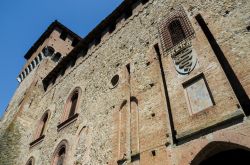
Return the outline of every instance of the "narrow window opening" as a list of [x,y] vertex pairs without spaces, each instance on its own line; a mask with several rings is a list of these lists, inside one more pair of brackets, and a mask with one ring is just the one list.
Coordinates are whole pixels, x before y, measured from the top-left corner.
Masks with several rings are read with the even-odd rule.
[[72,117],[73,116],[74,116],[77,104],[78,98],[78,92],[75,92],[71,99],[71,105],[68,118]]
[[45,128],[48,118],[48,112],[43,119],[42,122],[43,125],[41,130],[39,136],[40,137],[44,135]]
[[156,151],[154,150],[150,153],[152,153],[152,156],[156,156]]
[[37,58],[36,56],[35,61],[36,65],[39,63]]
[[42,56],[39,52],[38,57],[40,62],[42,60]]
[[35,62],[33,60],[31,63],[32,68],[34,69],[35,67]]
[[32,69],[31,65],[28,66],[30,73],[32,70]]
[[127,64],[126,67],[129,74],[130,74],[130,64]]
[[62,40],[66,40],[68,34],[66,33],[68,32],[62,31],[60,35],[60,37]]
[[170,34],[173,46],[174,46],[180,42],[185,39],[185,34],[181,25],[180,21],[179,20],[175,20],[171,22],[168,27]]
[[62,147],[59,152],[58,155],[58,160],[56,164],[57,165],[63,165],[64,164],[65,154],[66,154],[65,147]]
[[248,96],[242,85],[236,75],[229,63],[223,52],[217,42],[207,25],[206,23],[200,14],[198,14],[195,18],[200,26],[206,37],[218,60],[223,70],[226,75],[229,82],[237,98],[240,103],[243,110],[246,115],[249,116],[250,114],[250,101]]

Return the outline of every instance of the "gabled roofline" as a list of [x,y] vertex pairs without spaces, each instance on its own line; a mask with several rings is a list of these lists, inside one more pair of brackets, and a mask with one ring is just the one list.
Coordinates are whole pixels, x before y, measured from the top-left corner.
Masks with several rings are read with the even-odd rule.
[[45,31],[33,45],[27,52],[24,56],[24,57],[27,61],[32,55],[45,40],[49,37],[53,30],[57,27],[61,29],[66,31],[70,35],[75,38],[76,38],[80,41],[82,38],[80,36],[73,32],[65,26],[58,21],[56,19],[55,21],[51,23],[47,29]]

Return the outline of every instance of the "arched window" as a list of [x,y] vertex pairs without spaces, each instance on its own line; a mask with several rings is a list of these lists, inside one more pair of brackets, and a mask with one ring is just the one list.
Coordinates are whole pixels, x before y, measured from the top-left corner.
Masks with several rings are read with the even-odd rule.
[[66,163],[67,150],[68,144],[66,140],[62,140],[64,141],[61,141],[55,151],[54,156],[52,163],[52,165],[65,165]]
[[179,20],[175,20],[171,22],[168,27],[170,34],[173,46],[177,44],[183,40],[185,39],[185,34],[181,24]]
[[34,157],[33,157],[29,158],[29,159],[26,164],[27,165],[34,165]]
[[180,5],[181,6],[176,6],[173,10],[164,17],[160,23],[159,26],[160,37],[161,39],[163,51],[167,51],[175,46],[181,42],[185,40],[189,40],[188,41],[193,38],[195,33],[191,23],[186,12],[182,6]]
[[52,56],[53,55],[55,51],[53,47],[49,46],[46,46],[42,51],[45,57]]
[[62,122],[73,117],[73,115],[74,117],[77,111],[77,108],[79,104],[79,98],[81,93],[81,89],[78,87],[74,89],[69,96],[66,102],[65,109],[63,117]]
[[79,96],[78,91],[76,91],[71,98],[71,105],[69,113],[69,118],[73,116],[75,114],[77,102],[78,100],[78,94]]
[[51,111],[47,110],[41,118],[38,123],[37,128],[36,126],[36,131],[34,135],[34,141],[30,143],[30,145],[31,147],[42,141],[42,140],[45,136],[45,132],[48,120],[50,114],[49,112]]
[[43,134],[44,136],[45,127],[47,123],[48,119],[48,112],[47,112],[41,121],[41,129],[38,131],[40,131],[39,136],[40,138]]
[[58,52],[52,56],[51,60],[55,61],[53,62],[58,62],[61,58],[62,55]]

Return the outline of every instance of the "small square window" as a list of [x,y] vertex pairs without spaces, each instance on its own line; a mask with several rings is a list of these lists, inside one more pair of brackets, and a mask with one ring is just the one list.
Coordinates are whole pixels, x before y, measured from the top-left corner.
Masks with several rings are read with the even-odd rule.
[[189,107],[192,114],[198,113],[199,112],[214,105],[214,102],[211,93],[209,89],[206,81],[203,74],[201,74],[184,83],[183,86],[185,89],[186,94]]

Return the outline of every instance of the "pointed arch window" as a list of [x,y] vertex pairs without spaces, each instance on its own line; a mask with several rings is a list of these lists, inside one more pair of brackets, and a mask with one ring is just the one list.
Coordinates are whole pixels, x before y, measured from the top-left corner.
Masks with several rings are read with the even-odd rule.
[[78,94],[79,96],[78,91],[74,92],[74,93],[70,100],[70,107],[69,114],[68,118],[72,117],[75,113],[78,99]]
[[34,138],[32,139],[36,139],[34,141],[30,143],[30,145],[31,147],[39,143],[44,139],[45,135],[45,133],[49,117],[50,113],[50,112],[48,109],[41,118],[38,123],[37,128],[36,126],[36,131],[34,135]]
[[79,106],[79,100],[81,93],[81,89],[78,87],[71,92],[71,93],[68,98],[65,105],[65,109],[62,117],[61,122],[57,127],[58,127],[58,130],[60,130],[71,123],[77,119],[78,115],[77,111]]
[[65,140],[64,140],[60,142],[54,153],[54,156],[52,161],[52,165],[65,165],[67,160],[66,161],[67,155],[68,142]]
[[33,157],[29,158],[29,159],[26,164],[27,165],[34,165],[35,161],[34,162],[34,157]]

